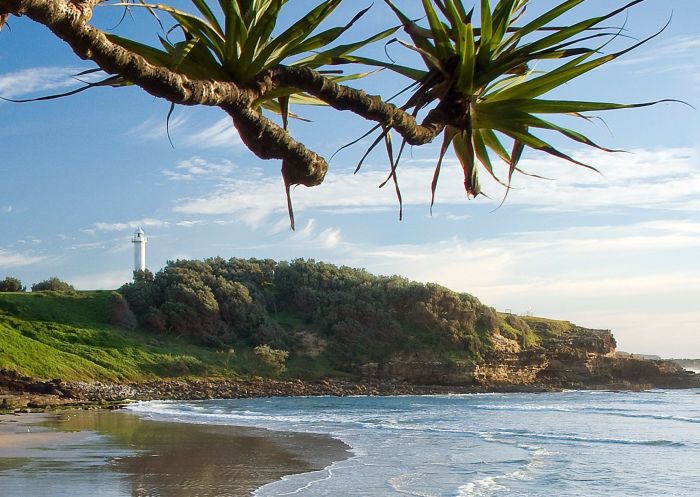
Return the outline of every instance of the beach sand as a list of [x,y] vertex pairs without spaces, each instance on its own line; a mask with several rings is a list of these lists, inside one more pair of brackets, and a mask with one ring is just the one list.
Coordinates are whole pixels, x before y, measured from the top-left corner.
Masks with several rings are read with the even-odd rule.
[[142,497],[224,497],[248,496],[254,490],[285,475],[318,470],[349,456],[348,447],[340,441],[319,435],[289,433],[228,426],[200,425],[150,421],[127,412],[97,411],[67,411],[59,414],[29,414],[17,416],[7,415],[0,416],[0,488],[3,496]]

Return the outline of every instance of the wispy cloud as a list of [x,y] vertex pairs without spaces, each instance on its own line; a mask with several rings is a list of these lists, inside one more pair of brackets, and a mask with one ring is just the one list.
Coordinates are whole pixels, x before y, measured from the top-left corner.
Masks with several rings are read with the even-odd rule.
[[544,181],[521,175],[514,182],[515,190],[511,191],[509,202],[559,211],[600,211],[612,208],[666,209],[671,210],[692,210],[692,204],[700,199],[700,170],[695,152],[690,149],[663,149],[659,150],[633,150],[629,153],[611,154],[590,151],[576,156],[584,162],[598,167],[602,174],[593,174],[582,168],[549,158],[523,161],[522,166],[525,170],[557,179],[553,181]]
[[8,205],[6,206],[0,206],[0,213],[7,214],[12,213],[14,209],[12,205]]
[[669,62],[674,63],[680,59],[695,58],[698,62],[698,54],[700,51],[700,36],[679,36],[664,40],[659,45],[639,53],[635,56],[619,61],[618,65],[633,65],[648,64],[652,62]]
[[140,140],[159,140],[166,139],[169,131],[172,136],[177,130],[182,128],[187,122],[187,117],[183,114],[179,114],[171,118],[168,123],[166,115],[154,117],[150,117],[127,132],[126,134],[135,137]]
[[187,135],[183,137],[183,142],[189,146],[203,148],[229,148],[242,146],[242,142],[230,118],[224,117],[213,124],[197,131],[193,132],[189,131]]
[[173,181],[192,181],[198,178],[219,179],[223,178],[229,175],[236,167],[232,162],[225,160],[218,162],[212,162],[196,156],[187,160],[179,161],[174,169],[166,169],[162,171],[163,175]]
[[[692,210],[700,198],[700,167],[692,149],[667,149],[663,150],[634,150],[630,153],[614,154],[587,151],[575,154],[578,158],[598,168],[603,175],[542,154],[521,161],[521,169],[558,180],[550,181],[519,175],[515,178],[507,202],[529,208],[563,211],[604,211],[611,208],[630,208],[678,210]],[[250,179],[250,174],[246,179],[234,178],[205,196],[179,200],[174,210],[182,213],[212,215],[236,215],[254,224],[271,215],[283,212],[286,207],[281,179],[269,176]],[[386,171],[370,170],[357,175],[330,171],[323,185],[309,189],[301,187],[293,190],[295,211],[320,210],[341,213],[355,213],[397,207],[397,201],[392,188],[377,189],[378,185],[386,179]],[[398,174],[405,205],[428,205],[430,198],[429,188],[434,169],[433,161],[408,161],[400,166]],[[445,160],[436,198],[438,205],[465,205],[467,201],[463,188],[462,170],[454,160]],[[475,202],[496,207],[505,191],[482,173],[484,188],[493,199],[479,198]]]
[[4,249],[0,249],[0,268],[12,268],[25,266],[37,263],[46,259],[46,256],[38,256],[16,253]]
[[224,117],[212,123],[203,123],[198,120],[193,120],[186,113],[174,113],[168,123],[166,115],[150,117],[125,133],[140,140],[165,140],[168,136],[168,131],[175,146],[179,145],[193,148],[208,149],[220,148],[225,149],[237,148],[242,146],[242,142],[230,118]]
[[617,62],[621,66],[630,66],[637,75],[650,73],[659,74],[675,72],[681,74],[691,74],[700,70],[700,36],[683,36],[667,39],[658,45],[627,59]]
[[306,225],[292,235],[292,241],[296,243],[304,243],[325,249],[332,249],[338,246],[342,239],[341,230],[336,228],[327,228],[320,231],[318,230],[316,220],[310,219],[306,224]]
[[14,98],[27,96],[40,92],[46,92],[60,90],[72,87],[78,87],[81,83],[74,76],[83,69],[73,67],[37,67],[22,70],[10,73],[0,74],[0,96],[7,98]]
[[94,224],[96,230],[103,231],[121,231],[129,229],[135,229],[142,226],[143,228],[150,227],[160,228],[170,226],[170,222],[152,218],[145,218],[124,222],[116,222],[112,223],[102,222],[98,222]]

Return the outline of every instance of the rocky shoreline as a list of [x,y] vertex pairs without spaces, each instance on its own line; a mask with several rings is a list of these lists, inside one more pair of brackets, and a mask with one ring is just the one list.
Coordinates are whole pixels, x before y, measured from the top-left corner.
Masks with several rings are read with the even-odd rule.
[[202,400],[218,398],[288,397],[293,396],[345,396],[360,395],[373,396],[463,394],[493,392],[541,392],[575,389],[636,391],[654,388],[700,388],[700,376],[683,370],[661,376],[661,380],[650,377],[606,379],[598,378],[599,382],[568,378],[548,378],[546,382],[509,383],[491,378],[489,383],[451,384],[428,385],[369,378],[355,382],[333,379],[314,381],[298,380],[209,378],[205,379],[162,379],[150,381],[117,383],[97,382],[71,382],[58,379],[42,380],[23,376],[13,371],[0,370],[0,412],[24,412],[65,408],[117,408],[134,401],[161,400]]

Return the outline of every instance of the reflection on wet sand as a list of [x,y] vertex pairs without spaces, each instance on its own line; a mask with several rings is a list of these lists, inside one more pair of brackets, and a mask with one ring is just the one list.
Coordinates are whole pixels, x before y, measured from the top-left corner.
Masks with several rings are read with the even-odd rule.
[[131,488],[131,495],[140,497],[247,496],[255,489],[284,475],[321,469],[334,461],[348,456],[344,443],[323,436],[277,432],[227,426],[201,425],[149,421],[125,412],[69,412],[51,421],[51,427],[62,431],[87,430],[106,435],[120,446],[131,451],[131,455],[112,459],[109,464],[112,470],[125,476]]

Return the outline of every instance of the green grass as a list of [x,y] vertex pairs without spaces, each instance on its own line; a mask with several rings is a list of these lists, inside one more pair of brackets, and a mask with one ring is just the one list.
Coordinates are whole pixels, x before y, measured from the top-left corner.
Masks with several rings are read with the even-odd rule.
[[255,372],[257,362],[245,354],[224,353],[172,337],[155,336],[145,331],[127,331],[110,326],[106,323],[107,307],[110,292],[80,292],[74,295],[48,293],[0,293],[0,368],[15,370],[26,375],[43,378],[59,378],[68,380],[137,381],[161,377],[222,376],[248,375]]
[[526,349],[531,349],[540,346],[541,342],[541,336],[531,330],[519,330],[510,325],[505,320],[500,323],[500,333],[507,338],[518,341],[516,342]]
[[[0,293],[0,369],[11,369],[32,377],[90,381],[139,381],[168,377],[203,377],[207,376],[236,377],[267,376],[271,373],[247,345],[240,344],[224,351],[200,345],[183,338],[158,335],[146,330],[126,331],[107,324],[107,310],[111,291],[62,294],[53,292],[31,293]],[[471,362],[475,359],[465,350],[457,350],[434,333],[408,323],[402,323],[407,334],[392,352],[400,354],[413,354],[425,360],[447,360],[458,364]],[[568,322],[535,317],[521,317],[525,324],[516,325],[519,329],[508,324],[502,314],[500,328],[503,335],[523,343],[523,332],[526,349],[546,344],[548,340],[573,333],[576,327]],[[330,350],[317,357],[292,355],[287,362],[288,376],[309,379],[343,376]],[[272,317],[290,333],[309,326],[295,314],[279,313]]]
[[107,305],[112,291],[95,291],[93,292],[78,292],[67,294],[52,292],[22,293],[0,293],[0,313],[5,312],[16,317],[36,321],[44,321],[74,325],[91,326],[104,326],[107,320]]
[[575,326],[569,321],[557,320],[539,317],[529,316],[521,317],[539,337],[544,339],[561,337],[572,332]]

